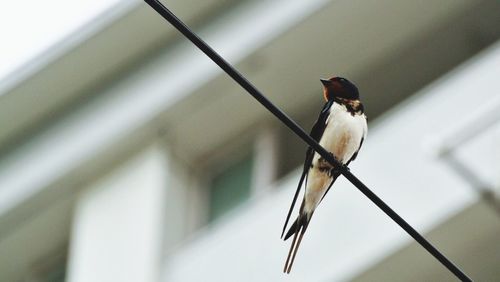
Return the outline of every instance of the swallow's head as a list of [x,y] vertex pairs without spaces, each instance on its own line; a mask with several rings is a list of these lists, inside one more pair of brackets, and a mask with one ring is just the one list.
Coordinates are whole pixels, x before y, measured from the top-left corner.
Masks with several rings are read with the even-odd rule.
[[350,100],[359,100],[359,93],[357,87],[353,83],[346,79],[341,77],[333,77],[329,79],[321,79],[323,86],[324,97],[326,101],[329,101],[335,98],[335,97]]

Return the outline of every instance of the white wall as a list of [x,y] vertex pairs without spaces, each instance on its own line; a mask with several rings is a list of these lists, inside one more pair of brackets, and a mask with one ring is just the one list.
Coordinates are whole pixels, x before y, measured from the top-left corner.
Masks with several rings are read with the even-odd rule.
[[84,190],[79,199],[76,207],[70,247],[68,273],[68,281],[74,282],[141,281],[157,281],[162,251],[164,192],[166,186],[167,176],[165,155],[159,147],[153,145],[124,163],[101,179],[89,185],[88,189]]

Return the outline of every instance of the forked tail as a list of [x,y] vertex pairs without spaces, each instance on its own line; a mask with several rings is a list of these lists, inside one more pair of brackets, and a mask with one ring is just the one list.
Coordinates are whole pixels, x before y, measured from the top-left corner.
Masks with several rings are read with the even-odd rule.
[[308,214],[308,213],[303,212],[303,207],[301,207],[299,216],[297,218],[288,231],[284,239],[285,241],[293,235],[294,235],[286,261],[283,272],[290,273],[296,254],[301,242],[303,236],[307,228],[311,218],[312,213]]

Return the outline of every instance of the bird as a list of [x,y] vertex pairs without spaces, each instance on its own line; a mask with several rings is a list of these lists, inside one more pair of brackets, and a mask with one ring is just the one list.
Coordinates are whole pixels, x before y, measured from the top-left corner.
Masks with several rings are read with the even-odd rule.
[[[323,96],[326,101],[309,135],[331,154],[340,164],[347,166],[356,158],[367,134],[367,119],[364,111],[364,107],[360,100],[358,88],[350,81],[342,77],[333,77],[329,79],[320,79],[323,86]],[[302,185],[305,180],[305,189],[302,203],[299,210],[299,214],[284,237],[285,241],[293,235],[293,239],[288,254],[283,271],[285,273],[290,273],[295,257],[303,236],[316,209],[341,173],[338,167],[333,166],[310,147],[306,151],[306,155],[301,176],[284,224],[281,236],[282,239]]]

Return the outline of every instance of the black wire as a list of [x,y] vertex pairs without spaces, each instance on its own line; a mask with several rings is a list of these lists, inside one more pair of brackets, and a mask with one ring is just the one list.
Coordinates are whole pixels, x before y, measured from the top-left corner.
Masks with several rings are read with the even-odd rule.
[[298,125],[282,111],[273,104],[254,86],[242,75],[206,43],[193,32],[188,27],[160,2],[156,0],[144,0],[146,2],[210,58],[251,95],[317,152],[330,163],[336,167],[340,167],[341,173],[366,196],[392,219],[423,247],[447,268],[458,278],[463,281],[472,281],[469,277],[448,259],[384,202],[356,177],[350,171],[346,166],[342,165],[326,150],[313,139]]

